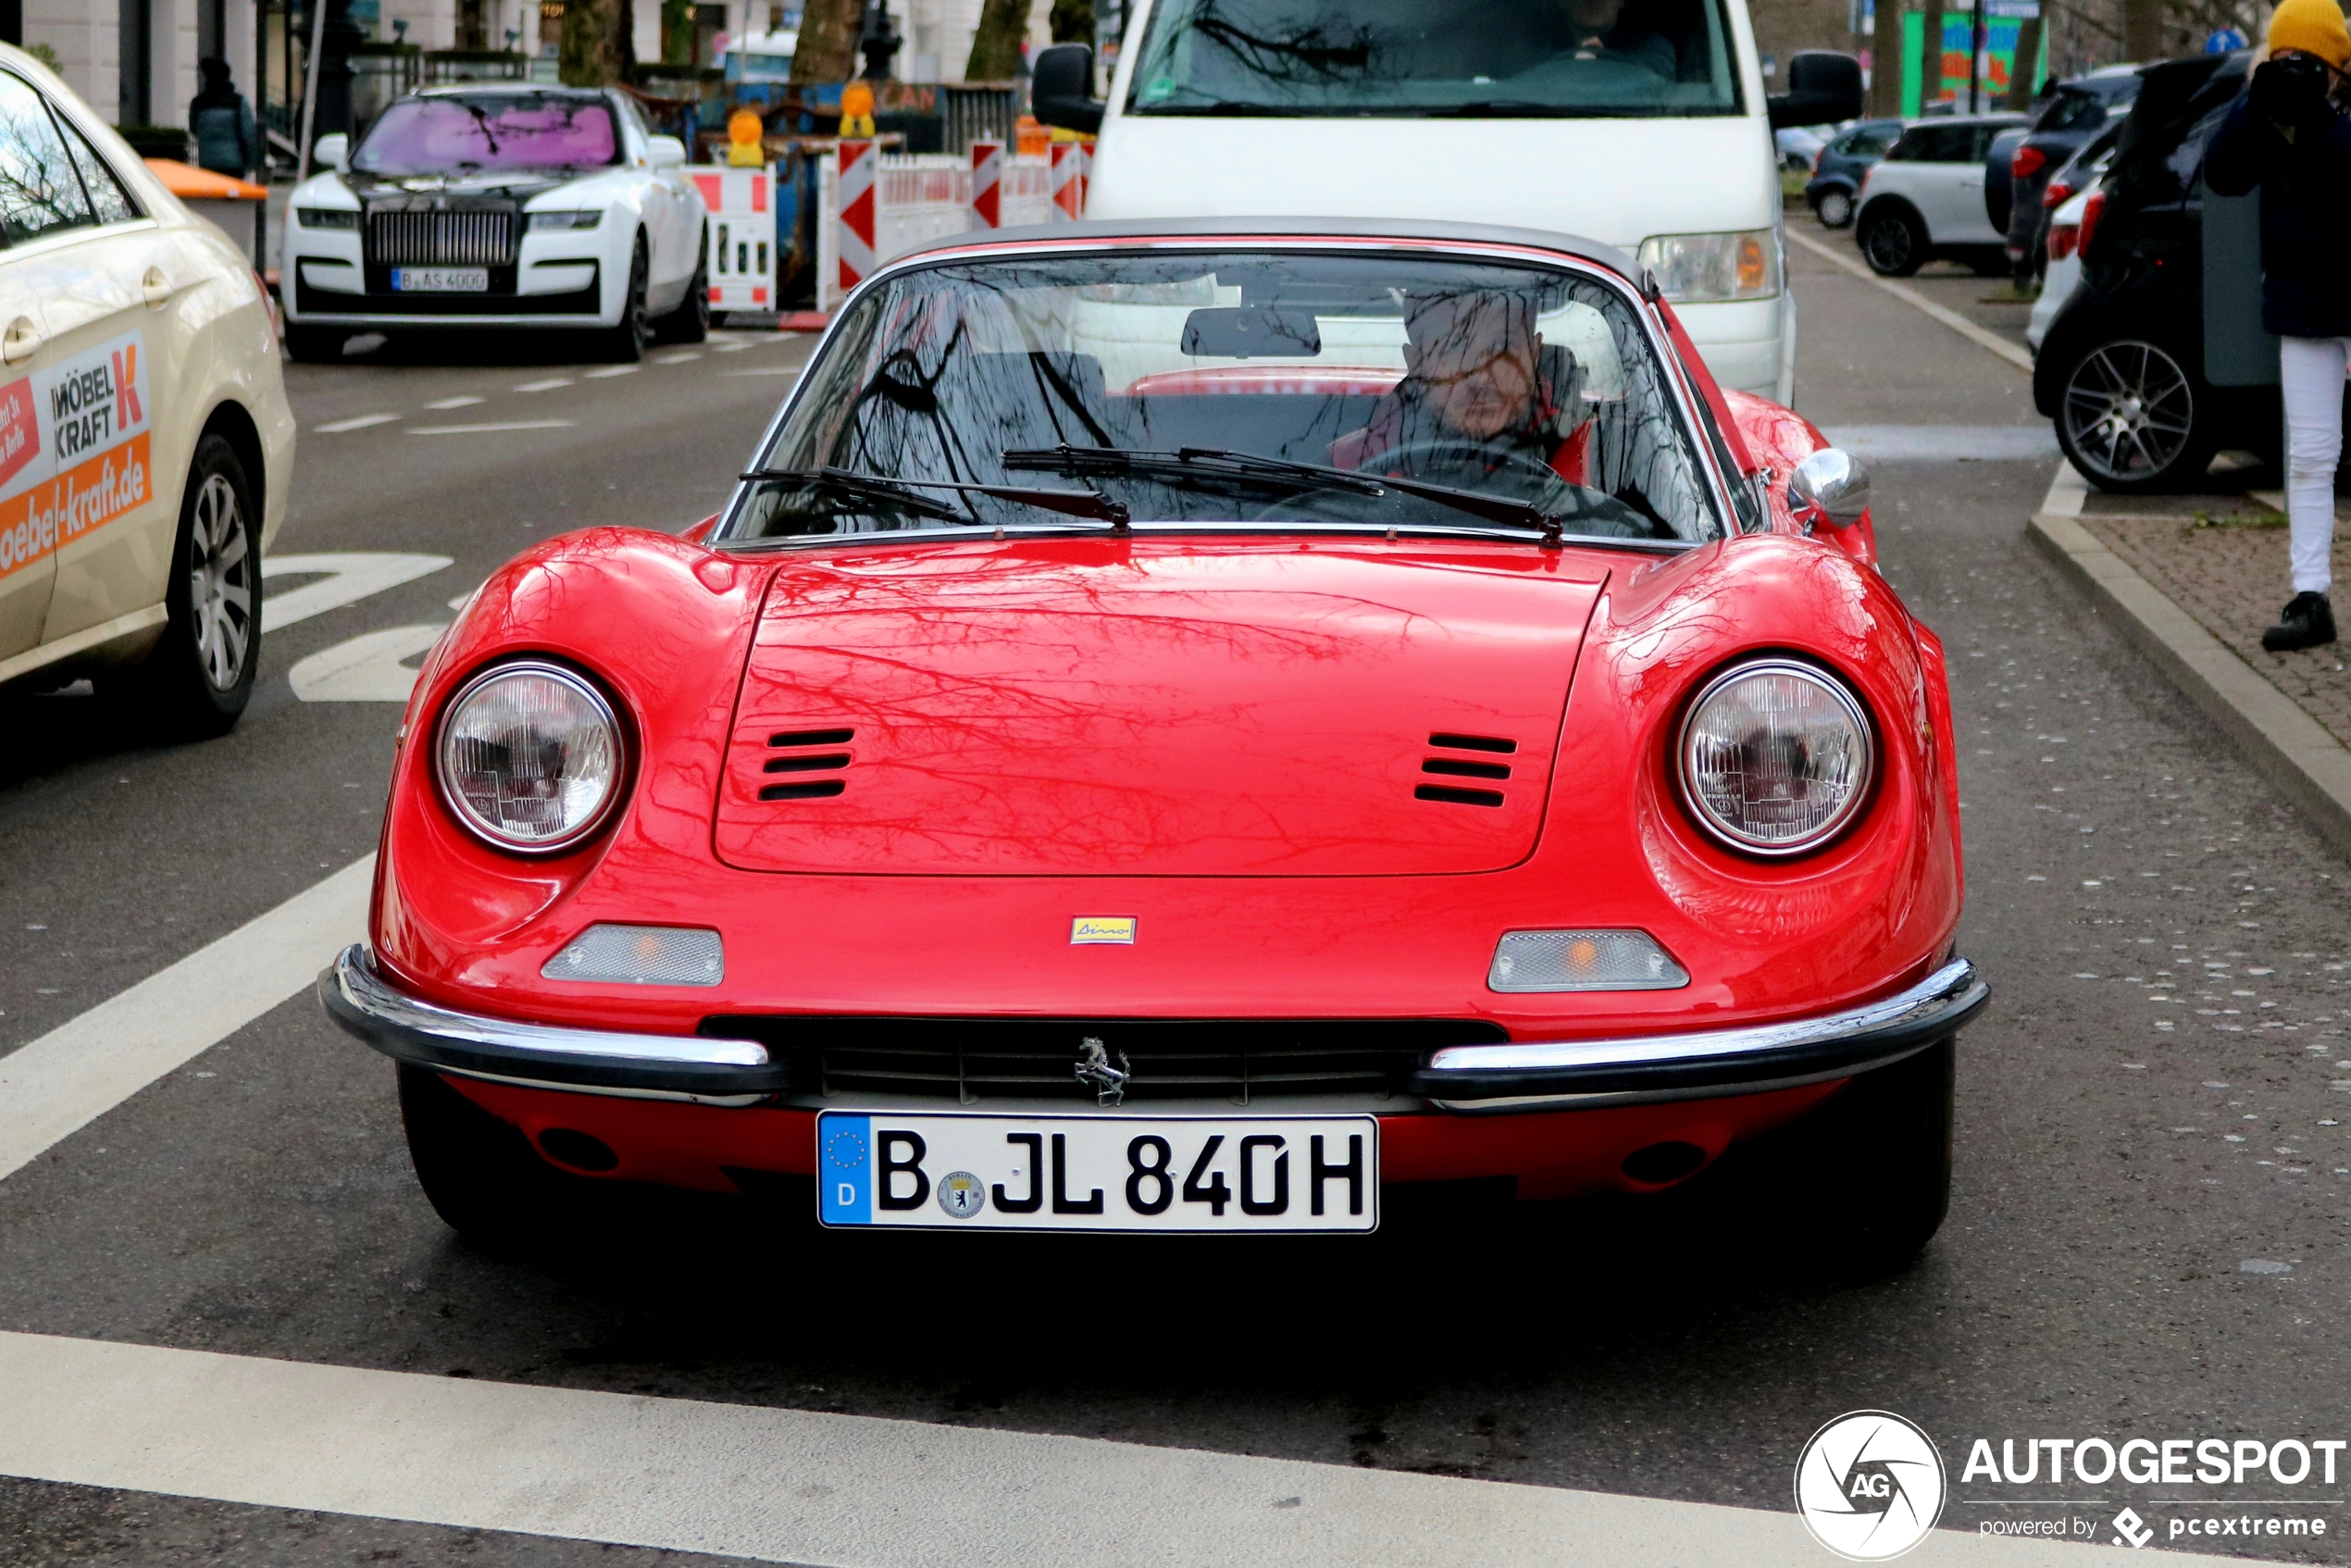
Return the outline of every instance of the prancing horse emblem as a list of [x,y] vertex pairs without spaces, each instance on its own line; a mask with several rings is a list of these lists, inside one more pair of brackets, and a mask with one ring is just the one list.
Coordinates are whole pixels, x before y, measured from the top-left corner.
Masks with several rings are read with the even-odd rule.
[[1111,1107],[1122,1104],[1131,1069],[1124,1051],[1118,1053],[1116,1066],[1112,1065],[1109,1052],[1101,1039],[1088,1037],[1081,1040],[1081,1055],[1075,1067],[1076,1080],[1095,1089],[1099,1105]]

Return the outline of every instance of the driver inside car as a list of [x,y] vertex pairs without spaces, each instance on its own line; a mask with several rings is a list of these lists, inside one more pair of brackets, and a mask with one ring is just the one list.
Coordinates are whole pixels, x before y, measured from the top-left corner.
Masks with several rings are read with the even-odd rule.
[[1492,291],[1410,293],[1404,300],[1404,377],[1377,404],[1368,425],[1332,442],[1331,466],[1467,488],[1521,492],[1535,471],[1547,470],[1570,484],[1585,483],[1587,442],[1581,392],[1582,374],[1565,349],[1545,353],[1531,296]]

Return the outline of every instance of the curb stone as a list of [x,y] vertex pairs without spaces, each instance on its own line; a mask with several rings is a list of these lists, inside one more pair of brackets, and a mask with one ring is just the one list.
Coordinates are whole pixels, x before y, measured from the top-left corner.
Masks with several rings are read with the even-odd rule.
[[2351,855],[2351,750],[2347,750],[2295,703],[2098,541],[2080,522],[2088,481],[2069,463],[2061,463],[2040,508],[2027,522],[2028,537],[2103,611],[2111,612],[2123,633],[2238,745],[2251,762],[2283,790],[2334,848]]

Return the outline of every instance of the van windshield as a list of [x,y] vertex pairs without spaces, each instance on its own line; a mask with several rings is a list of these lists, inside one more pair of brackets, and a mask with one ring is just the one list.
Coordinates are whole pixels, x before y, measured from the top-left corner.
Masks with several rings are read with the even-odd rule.
[[1152,12],[1126,108],[1129,114],[1511,118],[1733,115],[1742,112],[1736,66],[1721,0],[1163,0]]

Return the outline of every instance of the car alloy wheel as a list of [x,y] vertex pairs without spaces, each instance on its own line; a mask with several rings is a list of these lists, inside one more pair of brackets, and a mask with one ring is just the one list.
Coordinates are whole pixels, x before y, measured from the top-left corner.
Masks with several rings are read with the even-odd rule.
[[1860,235],[1860,246],[1872,269],[1882,276],[1904,277],[1915,273],[1923,261],[1924,239],[1907,217],[1897,214],[1874,218]]
[[649,260],[645,240],[640,234],[633,251],[628,290],[618,324],[597,334],[603,339],[603,358],[618,363],[633,363],[641,359],[652,335],[648,308]]
[[2197,442],[2196,390],[2187,372],[2172,355],[2152,342],[2124,339],[2093,349],[2078,362],[2065,386],[2058,420],[2066,454],[2101,486],[2150,487],[2176,475],[2189,466],[2183,462]]
[[241,716],[254,690],[262,627],[258,515],[243,464],[233,445],[216,429],[201,436],[180,497],[179,521],[165,597],[166,623],[154,647],[137,665],[103,669],[93,676],[102,691],[121,697],[142,715],[158,739],[203,739],[226,733]]
[[1850,193],[1837,189],[1823,193],[1816,205],[1816,215],[1824,226],[1831,229],[1843,229],[1853,220],[1853,205]]
[[224,474],[205,474],[193,504],[190,533],[189,603],[199,666],[214,691],[226,693],[239,687],[253,652],[255,587],[251,531],[238,495]]

